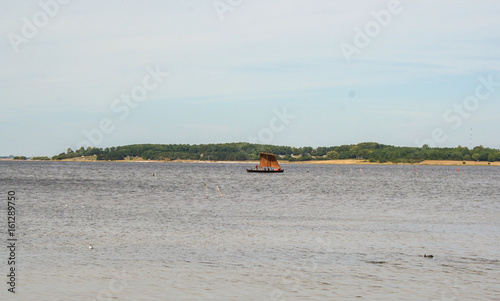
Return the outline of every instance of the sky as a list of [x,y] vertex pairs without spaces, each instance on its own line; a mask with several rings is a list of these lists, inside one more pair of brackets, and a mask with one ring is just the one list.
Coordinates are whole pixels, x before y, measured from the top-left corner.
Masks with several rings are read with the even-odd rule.
[[175,144],[196,144],[242,142],[314,147],[373,142],[401,146],[471,146],[499,147],[500,107],[500,1],[472,1],[450,0],[437,1],[385,0],[334,1],[330,0],[166,0],[137,1],[125,0],[91,1],[61,0],[15,1],[0,0],[0,155],[50,156],[83,146],[104,147],[144,143]]

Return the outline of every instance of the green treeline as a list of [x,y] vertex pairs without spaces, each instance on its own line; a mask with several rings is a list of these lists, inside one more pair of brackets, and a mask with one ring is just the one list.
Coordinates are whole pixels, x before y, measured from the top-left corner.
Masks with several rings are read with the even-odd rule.
[[69,148],[66,152],[52,157],[53,160],[57,160],[85,156],[95,156],[97,160],[122,160],[127,158],[138,157],[148,160],[200,160],[235,161],[258,160],[260,152],[269,152],[280,156],[282,160],[293,161],[302,161],[336,159],[364,159],[371,162],[416,163],[426,160],[460,160],[467,161],[471,160],[478,161],[500,161],[500,150],[478,146],[472,149],[459,146],[455,148],[432,148],[427,145],[420,147],[402,147],[386,145],[372,142],[367,142],[354,145],[346,145],[314,148],[310,147],[298,147],[243,143],[205,144],[196,145],[182,144],[142,144],[103,148],[81,148],[75,151]]
[[36,160],[45,161],[50,160],[50,158],[45,156],[39,156],[31,158],[31,160]]

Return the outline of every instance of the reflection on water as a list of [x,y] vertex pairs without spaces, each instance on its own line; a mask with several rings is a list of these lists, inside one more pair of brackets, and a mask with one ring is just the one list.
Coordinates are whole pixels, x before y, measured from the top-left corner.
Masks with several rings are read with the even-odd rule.
[[[3,193],[14,189],[18,197],[19,241],[19,274],[17,299],[24,300],[320,300],[332,299],[479,300],[500,298],[500,238],[500,169],[496,167],[461,167],[458,173],[454,167],[413,166],[350,166],[286,165],[284,174],[254,174],[245,172],[246,164],[77,163],[35,162],[0,162],[0,188]],[[95,248],[89,252],[88,243],[92,243]],[[423,254],[433,254],[434,258],[425,258]],[[208,200],[205,195],[205,182],[208,188]]]

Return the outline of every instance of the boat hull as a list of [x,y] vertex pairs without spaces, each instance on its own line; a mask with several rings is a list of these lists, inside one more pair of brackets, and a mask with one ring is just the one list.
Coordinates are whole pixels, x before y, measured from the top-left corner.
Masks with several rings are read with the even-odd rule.
[[284,172],[284,169],[276,170],[268,170],[252,169],[247,169],[247,172],[262,173],[280,173]]

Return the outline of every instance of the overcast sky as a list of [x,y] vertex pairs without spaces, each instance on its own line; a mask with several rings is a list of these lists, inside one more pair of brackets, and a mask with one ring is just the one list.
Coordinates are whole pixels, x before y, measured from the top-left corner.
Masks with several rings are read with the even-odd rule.
[[238,142],[242,141],[297,146],[330,146],[371,141],[392,145],[419,146],[425,143],[438,146],[470,146],[471,127],[473,131],[473,144],[500,148],[500,1],[398,1],[256,0],[86,1],[66,0],[14,1],[0,0],[0,155],[54,155],[72,148],[88,145],[102,147],[142,143],[185,143],[192,144]]

